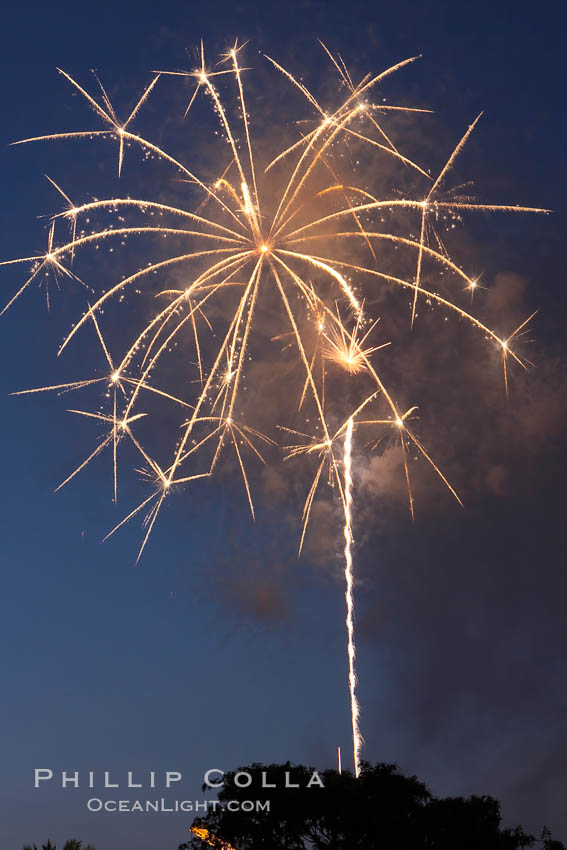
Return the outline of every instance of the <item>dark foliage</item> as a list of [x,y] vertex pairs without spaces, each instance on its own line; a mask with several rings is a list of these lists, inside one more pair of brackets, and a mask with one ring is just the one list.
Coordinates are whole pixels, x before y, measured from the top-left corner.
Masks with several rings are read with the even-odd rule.
[[[67,840],[62,850],[95,850],[95,846],[91,844],[83,845],[82,841],[75,838]],[[41,850],[57,850],[56,845],[49,840],[41,846]],[[38,850],[37,846],[34,844],[32,845],[25,845],[24,850]]]
[[[562,843],[553,839],[548,830],[544,830],[540,839],[526,833],[521,827],[502,829],[500,803],[488,795],[436,799],[417,778],[403,775],[395,764],[364,765],[359,778],[331,770],[319,773],[324,787],[312,781],[313,769],[287,763],[283,765],[253,765],[239,769],[242,774],[249,774],[253,781],[246,787],[238,787],[248,781],[235,771],[226,774],[223,785],[218,794],[219,806],[204,817],[195,819],[193,826],[209,830],[207,840],[194,836],[178,850],[203,850],[207,846],[226,848],[231,845],[238,850],[383,850],[520,850],[533,847],[539,850],[567,850]],[[270,803],[269,811],[231,811],[223,804],[256,800]]]

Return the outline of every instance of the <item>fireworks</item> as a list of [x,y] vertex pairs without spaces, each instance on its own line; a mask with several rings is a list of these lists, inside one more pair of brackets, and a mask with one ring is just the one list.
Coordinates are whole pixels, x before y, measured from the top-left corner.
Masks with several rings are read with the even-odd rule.
[[220,839],[206,828],[191,826],[190,832],[207,844],[219,850],[236,850],[231,844]]
[[[25,392],[103,390],[103,407],[71,412],[97,421],[104,430],[97,446],[60,486],[70,481],[107,448],[113,453],[113,499],[118,497],[118,449],[126,440],[139,456],[150,492],[109,534],[137,515],[144,513],[143,552],[165,499],[179,487],[213,475],[227,449],[238,469],[253,517],[254,507],[248,457],[263,461],[282,433],[296,441],[286,447],[286,460],[300,458],[315,471],[303,509],[302,547],[317,491],[325,480],[333,487],[344,510],[349,676],[356,773],[359,768],[360,738],[356,695],[352,555],[352,442],[357,429],[390,434],[401,447],[411,513],[410,455],[422,455],[458,500],[458,495],[410,425],[415,406],[404,412],[395,400],[399,390],[386,387],[376,353],[390,343],[387,324],[365,307],[379,289],[405,292],[409,325],[414,324],[420,302],[468,322],[501,353],[506,381],[508,360],[524,365],[513,344],[528,320],[503,339],[458,303],[461,290],[474,291],[478,282],[449,257],[441,233],[444,223],[473,211],[546,212],[530,207],[478,203],[459,188],[447,189],[447,178],[479,118],[469,127],[436,178],[400,151],[383,125],[392,115],[419,118],[428,110],[385,104],[380,85],[417,56],[355,83],[343,61],[324,48],[339,78],[336,104],[325,109],[304,83],[267,56],[282,85],[292,85],[310,116],[294,123],[301,132],[282,150],[273,146],[289,126],[273,127],[274,93],[269,91],[267,128],[261,115],[248,116],[244,80],[251,70],[242,66],[238,43],[213,66],[208,66],[202,44],[197,67],[189,71],[157,71],[125,121],[121,121],[100,81],[98,99],[62,70],[63,76],[88,104],[104,127],[39,136],[23,142],[110,139],[117,144],[117,174],[123,174],[127,148],[136,148],[170,173],[187,194],[183,202],[162,200],[167,183],[150,182],[142,198],[119,197],[76,203],[53,181],[66,206],[51,219],[45,253],[2,263],[30,268],[2,313],[33,284],[50,277],[82,287],[87,297],[84,312],[61,343],[59,354],[78,342],[90,326],[104,359],[104,373]],[[158,96],[162,77],[188,78],[193,86],[185,116],[205,97],[214,110],[217,173],[212,180],[187,163],[132,130],[149,98]],[[273,423],[281,429],[266,434],[246,408],[246,390],[258,353],[277,320],[280,326],[271,341],[295,352],[295,367],[283,370],[292,382],[280,390],[289,411],[289,421]],[[94,248],[130,258],[130,240],[148,240],[154,258],[95,293],[77,272],[83,255]],[[144,292],[151,298],[151,315],[116,354],[104,329],[104,314],[128,298],[128,331],[141,312],[130,304]],[[399,169],[412,191],[380,193],[365,180],[359,185],[354,148],[365,164],[376,157]],[[152,424],[155,405],[171,406],[179,415],[179,430],[172,439]],[[270,158],[257,160],[253,138],[256,129],[269,136]],[[176,358],[174,387],[162,383],[159,370]],[[434,267],[447,286],[430,285],[426,266]],[[274,323],[266,323],[266,301]]]

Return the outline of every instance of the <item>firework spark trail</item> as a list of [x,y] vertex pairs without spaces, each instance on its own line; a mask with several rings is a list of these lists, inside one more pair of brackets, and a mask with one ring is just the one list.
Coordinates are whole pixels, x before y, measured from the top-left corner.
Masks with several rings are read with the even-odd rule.
[[352,451],[353,417],[348,420],[345,432],[343,461],[344,469],[344,515],[345,519],[344,530],[345,545],[344,547],[346,588],[345,595],[347,610],[346,624],[347,628],[347,645],[349,672],[348,676],[350,696],[351,716],[353,744],[354,777],[358,777],[360,770],[360,752],[363,742],[359,727],[360,708],[356,693],[356,687],[357,681],[355,667],[356,650],[354,636],[354,600],[353,563],[352,548],[353,544],[352,523],[353,488],[352,469]]

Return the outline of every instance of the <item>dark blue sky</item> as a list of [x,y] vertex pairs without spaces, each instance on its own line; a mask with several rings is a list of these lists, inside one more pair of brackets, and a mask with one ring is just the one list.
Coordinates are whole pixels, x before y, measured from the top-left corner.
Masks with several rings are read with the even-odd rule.
[[[45,244],[37,215],[51,211],[56,200],[41,174],[75,177],[69,147],[8,148],[15,138],[79,126],[78,105],[55,70],[56,65],[83,78],[95,67],[126,102],[154,68],[184,66],[186,49],[203,37],[214,53],[236,37],[252,39],[251,53],[261,49],[317,78],[325,67],[317,55],[316,36],[340,50],[347,62],[373,71],[420,52],[425,57],[393,86],[441,112],[447,138],[456,138],[482,108],[486,114],[467,161],[487,197],[553,208],[557,213],[527,226],[491,221],[496,230],[483,264],[489,282],[505,270],[527,280],[526,307],[541,307],[534,334],[545,394],[529,405],[538,380],[528,383],[499,434],[503,445],[520,420],[528,449],[508,455],[509,484],[500,495],[477,488],[463,514],[451,506],[423,513],[412,527],[404,515],[380,519],[380,500],[369,514],[357,557],[360,577],[359,650],[360,694],[368,760],[396,761],[441,794],[490,793],[503,800],[505,820],[538,829],[546,823],[566,840],[565,726],[564,503],[565,442],[555,425],[565,387],[563,329],[567,306],[564,290],[565,135],[563,45],[566,15],[512,2],[375,4],[298,2],[284,4],[230,3],[13,4],[2,8],[1,258],[28,256]],[[260,510],[260,522],[251,525],[241,494],[228,480],[169,504],[141,565],[133,565],[140,528],[133,525],[103,547],[99,542],[113,522],[108,462],[54,496],[53,489],[88,445],[58,399],[8,398],[10,391],[66,378],[55,360],[55,344],[70,316],[56,309],[50,315],[36,290],[1,319],[2,499],[2,761],[0,838],[3,848],[78,835],[103,850],[172,848],[185,839],[191,816],[91,815],[85,809],[86,791],[33,791],[33,767],[61,770],[182,770],[187,778],[179,797],[198,798],[203,770],[259,761],[295,761],[331,767],[338,743],[349,753],[349,720],[345,682],[343,590],[336,563],[324,571],[309,559],[277,569],[277,519]],[[236,576],[247,586],[264,582],[273,607],[243,599]],[[6,299],[19,283],[17,270],[2,269],[0,283]],[[468,436],[466,462],[476,470],[487,459]]]

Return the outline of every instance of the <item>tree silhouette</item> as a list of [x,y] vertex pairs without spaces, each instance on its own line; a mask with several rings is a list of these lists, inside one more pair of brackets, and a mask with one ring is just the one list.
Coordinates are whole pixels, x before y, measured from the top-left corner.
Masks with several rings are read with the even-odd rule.
[[[63,846],[63,850],[95,850],[95,845],[91,844],[83,845],[82,841],[75,838],[73,838],[66,841],[65,845]],[[47,843],[41,846],[41,850],[57,850],[56,846],[48,839]],[[32,845],[25,845],[23,850],[38,850],[37,846],[34,844]]]
[[[226,774],[223,786],[219,789],[217,807],[192,823],[193,836],[178,850],[204,850],[209,847],[225,850],[318,850],[521,850],[532,847],[538,850],[567,850],[545,828],[540,839],[528,834],[519,826],[513,829],[502,829],[500,803],[490,796],[435,798],[423,783],[414,776],[404,776],[395,764],[364,764],[357,780],[349,772],[324,771],[319,774],[323,785],[312,782],[313,769],[288,763],[281,765],[254,764]],[[244,801],[269,801],[269,810],[244,811],[238,807]],[[235,801],[232,812],[225,805],[230,801]]]

